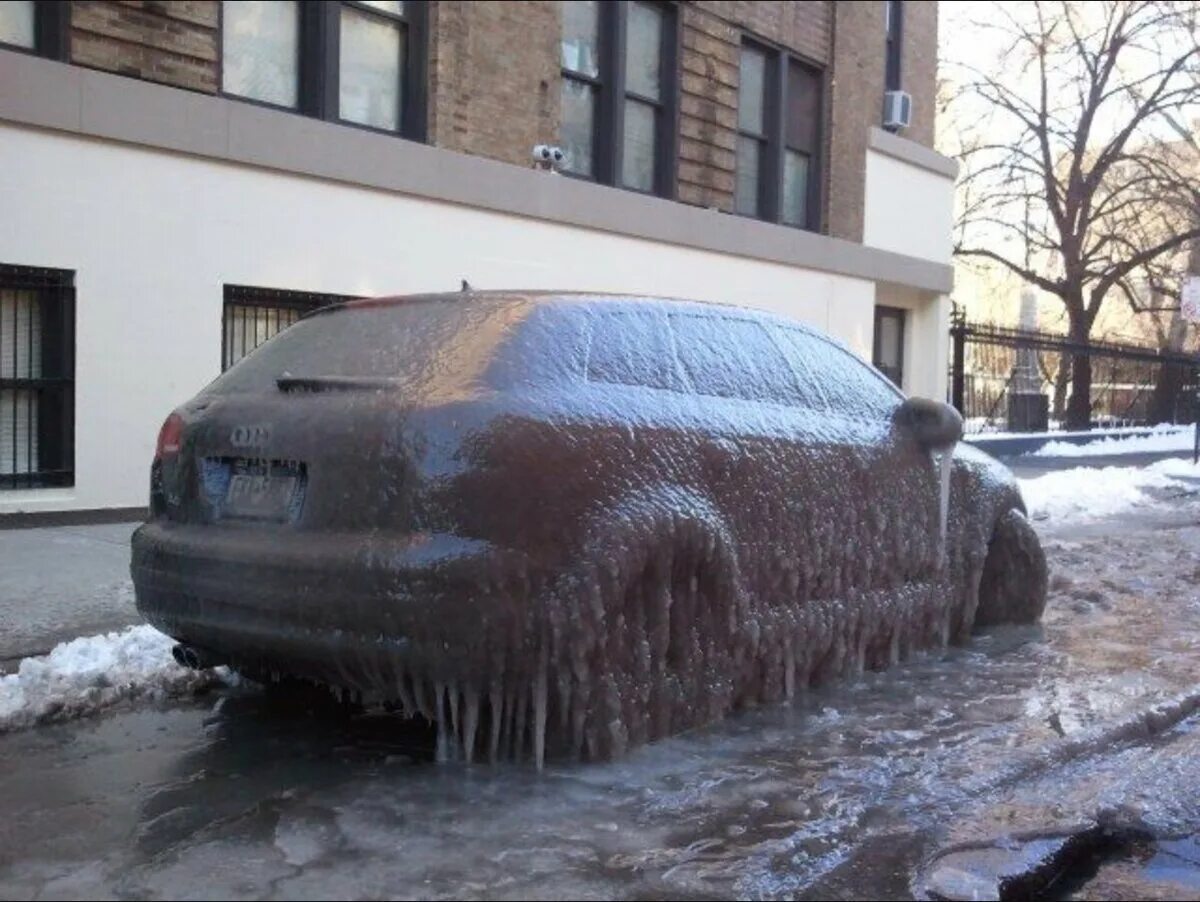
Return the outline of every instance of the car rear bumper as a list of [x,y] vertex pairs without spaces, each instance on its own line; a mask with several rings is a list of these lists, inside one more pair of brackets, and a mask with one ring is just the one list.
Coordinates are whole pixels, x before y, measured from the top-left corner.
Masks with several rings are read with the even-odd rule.
[[487,669],[492,636],[524,632],[528,618],[524,603],[531,595],[525,555],[482,542],[442,534],[398,535],[317,533],[250,526],[209,526],[151,522],[133,535],[131,570],[139,613],[156,628],[249,673],[290,675],[389,697],[388,687],[408,672],[446,681],[470,679]]

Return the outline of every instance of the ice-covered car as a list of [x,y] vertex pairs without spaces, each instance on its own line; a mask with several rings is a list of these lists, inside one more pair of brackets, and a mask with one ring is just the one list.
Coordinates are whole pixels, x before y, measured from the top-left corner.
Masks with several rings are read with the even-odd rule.
[[[1045,602],[1046,563],[1011,474],[985,455],[958,443],[961,421],[945,404],[907,399],[882,375],[823,334],[792,321],[739,307],[671,300],[558,293],[475,292],[350,302],[309,315],[253,352],[165,420],[152,469],[150,520],[134,535],[132,570],[140,613],[180,643],[175,656],[189,665],[227,664],[256,678],[303,678],[434,721],[463,754],[543,755],[546,745],[594,758],[722,716],[733,709],[783,698],[824,679],[900,661],[912,650],[963,640],[979,625],[1036,620]],[[947,461],[948,513],[941,499],[938,460]]]

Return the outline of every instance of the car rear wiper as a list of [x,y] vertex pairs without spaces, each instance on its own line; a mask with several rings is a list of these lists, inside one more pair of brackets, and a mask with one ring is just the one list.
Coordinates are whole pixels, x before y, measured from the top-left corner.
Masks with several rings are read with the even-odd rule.
[[401,380],[384,377],[330,376],[294,376],[286,373],[274,380],[280,391],[289,392],[356,391],[393,389],[401,387]]

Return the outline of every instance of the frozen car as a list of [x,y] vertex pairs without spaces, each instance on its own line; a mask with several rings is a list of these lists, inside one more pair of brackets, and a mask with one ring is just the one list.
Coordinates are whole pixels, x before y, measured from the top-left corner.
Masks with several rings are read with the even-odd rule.
[[[132,569],[140,613],[180,643],[175,656],[192,667],[223,663],[259,679],[302,678],[433,721],[464,755],[542,756],[547,745],[594,758],[713,719],[744,706],[781,699],[823,679],[898,662],[912,650],[963,640],[979,625],[1038,618],[1046,590],[1045,560],[1009,471],[960,443],[961,419],[945,404],[907,399],[878,372],[820,333],[788,320],[732,306],[633,297],[500,292],[406,297],[347,303],[312,314],[263,345],[166,418],[152,468],[150,520],[134,535]],[[943,508],[939,459],[950,482]]]

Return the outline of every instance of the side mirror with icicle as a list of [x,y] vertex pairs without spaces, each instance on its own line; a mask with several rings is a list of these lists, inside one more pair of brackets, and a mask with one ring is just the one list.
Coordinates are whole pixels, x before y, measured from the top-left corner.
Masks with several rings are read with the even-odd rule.
[[910,432],[921,446],[940,457],[938,468],[939,482],[939,521],[938,562],[940,568],[946,565],[946,542],[948,525],[950,486],[954,447],[963,435],[963,421],[960,413],[949,404],[922,398],[907,398],[897,410],[894,419],[898,426]]
[[963,432],[963,420],[958,411],[947,403],[921,398],[908,398],[900,405],[894,416],[894,421],[912,434],[919,444],[933,451],[938,451],[952,447],[961,439]]

